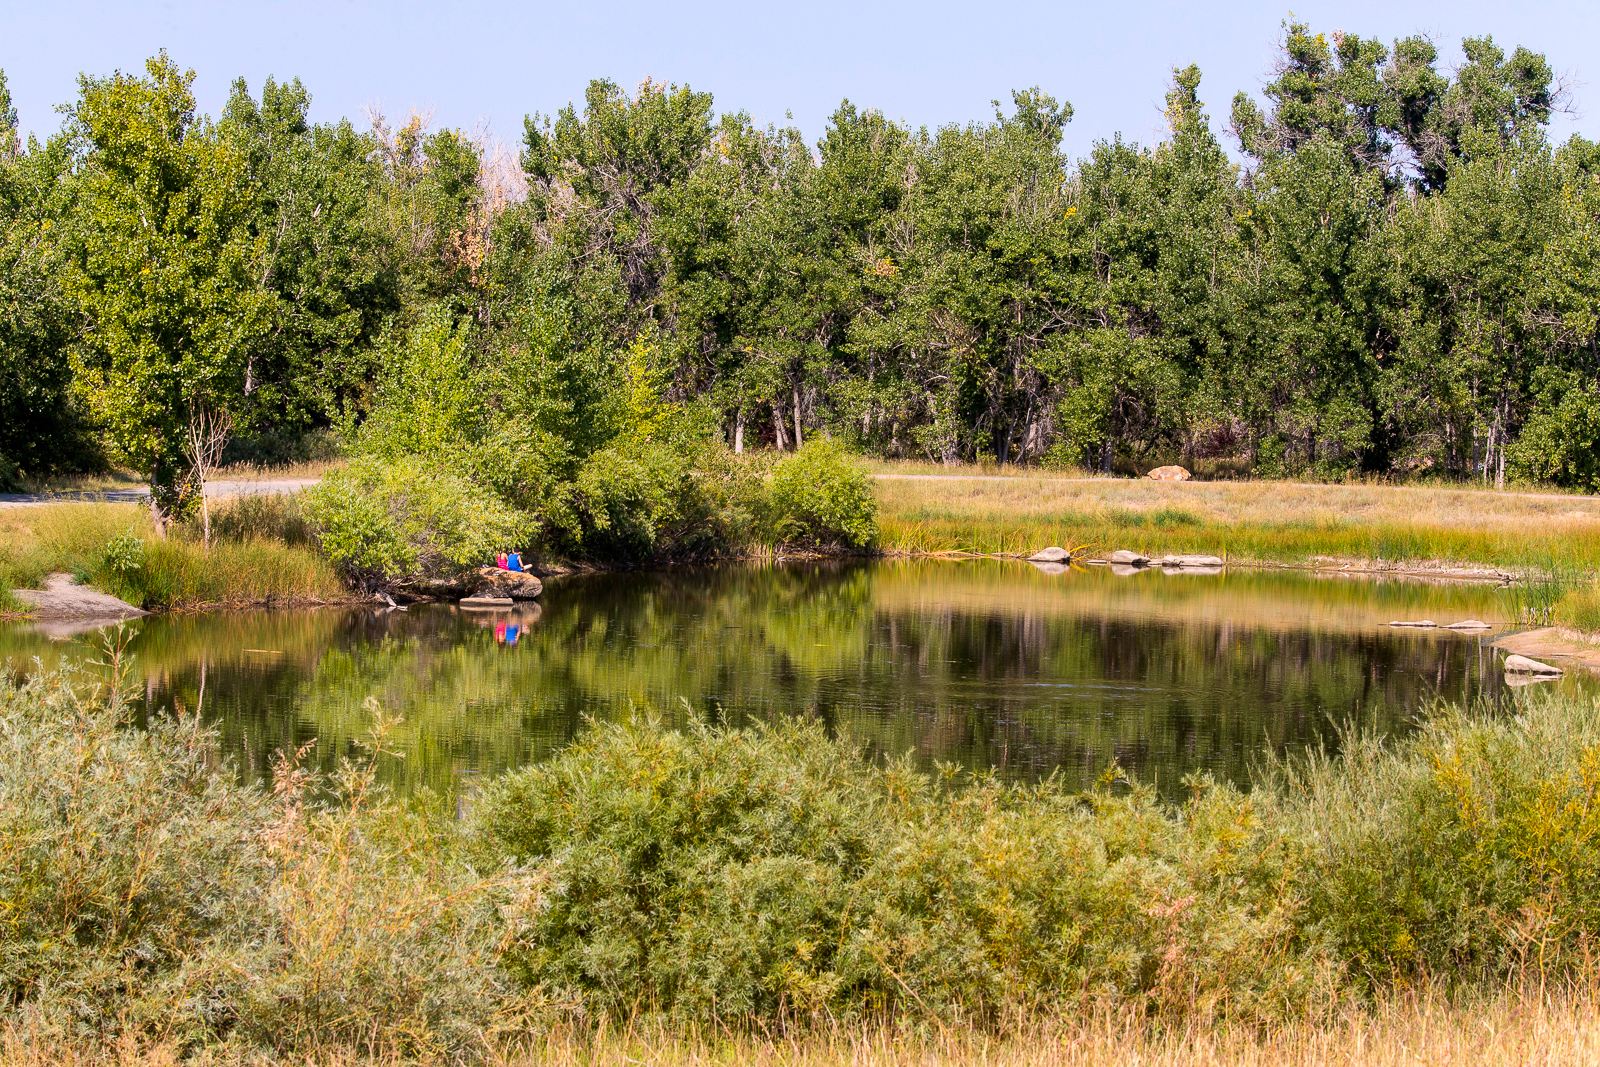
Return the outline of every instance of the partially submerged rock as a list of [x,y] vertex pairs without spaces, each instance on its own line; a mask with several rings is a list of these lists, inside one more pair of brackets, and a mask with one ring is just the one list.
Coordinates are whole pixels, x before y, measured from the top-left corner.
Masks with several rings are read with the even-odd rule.
[[1111,556],[1111,563],[1136,567],[1148,566],[1150,562],[1149,556],[1130,550],[1115,550]]
[[1487,630],[1492,628],[1488,623],[1474,619],[1470,619],[1448,624],[1445,628],[1458,631],[1472,631]]
[[1437,623],[1431,620],[1420,620],[1408,621],[1402,620],[1400,621],[1392,621],[1387,625],[1397,628],[1437,628]]
[[474,610],[512,610],[515,606],[515,601],[508,597],[486,597],[475,596],[463,598],[458,602],[458,606],[465,609]]
[[1531,659],[1517,654],[1512,654],[1507,657],[1503,665],[1506,673],[1536,675],[1554,677],[1565,673],[1562,668]]
[[1153,480],[1178,482],[1190,480],[1192,476],[1188,470],[1178,465],[1166,465],[1154,469],[1148,472],[1147,477]]
[[1224,566],[1224,561],[1219,557],[1212,555],[1187,554],[1164,556],[1154,562],[1155,566],[1175,568],[1190,568],[1195,567],[1216,568]]
[[529,572],[514,572],[493,567],[483,567],[478,570],[478,582],[474,597],[507,598],[515,600],[533,600],[542,593],[542,581]]
[[1070,560],[1070,553],[1062,547],[1052,546],[1043,549],[1028,558],[1032,562],[1064,563]]

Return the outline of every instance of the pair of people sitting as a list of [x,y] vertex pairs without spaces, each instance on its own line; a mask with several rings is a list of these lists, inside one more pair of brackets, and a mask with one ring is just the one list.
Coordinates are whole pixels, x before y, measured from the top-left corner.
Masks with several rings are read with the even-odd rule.
[[520,553],[513,551],[509,553],[502,552],[497,555],[497,565],[499,569],[515,572],[523,571]]

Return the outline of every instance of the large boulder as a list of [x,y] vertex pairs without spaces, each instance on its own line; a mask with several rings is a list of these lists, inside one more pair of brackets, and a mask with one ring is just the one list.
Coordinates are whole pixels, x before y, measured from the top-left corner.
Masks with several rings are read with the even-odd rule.
[[492,567],[483,567],[477,571],[478,578],[474,595],[481,598],[503,598],[515,600],[533,600],[542,593],[542,583],[539,578],[528,572],[515,572]]
[[1188,470],[1178,465],[1165,465],[1149,471],[1147,477],[1153,480],[1180,482],[1190,480],[1192,476]]
[[1065,563],[1070,560],[1070,553],[1063,548],[1052,546],[1043,549],[1028,558],[1031,562]]
[[1150,561],[1149,557],[1140,553],[1129,550],[1115,550],[1111,556],[1111,562],[1115,565],[1123,565],[1135,567],[1144,567],[1149,565]]

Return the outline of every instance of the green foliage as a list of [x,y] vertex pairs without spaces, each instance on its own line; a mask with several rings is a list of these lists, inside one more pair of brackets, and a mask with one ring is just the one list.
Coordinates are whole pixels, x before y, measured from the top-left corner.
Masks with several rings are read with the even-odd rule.
[[1585,493],[1600,491],[1600,383],[1573,383],[1565,390],[1552,390],[1560,399],[1550,398],[1532,415],[1517,442],[1507,453],[1512,472],[1533,480],[1548,482]]
[[766,507],[771,536],[778,543],[857,549],[872,547],[878,538],[877,505],[871,478],[838,444],[828,439],[813,439],[793,455],[780,460],[772,469]]
[[194,73],[181,71],[164,54],[147,62],[148,79],[119,74],[103,80],[84,78],[74,119],[89,150],[83,197],[83,230],[78,234],[72,285],[93,325],[75,351],[77,384],[95,420],[105,427],[116,458],[149,472],[159,505],[181,507],[188,467],[181,435],[193,405],[227,406],[242,387],[249,349],[267,329],[271,300],[253,280],[257,261],[266,249],[245,227],[254,196],[241,157],[211,126],[196,119],[191,89]]
[[495,965],[485,906],[490,889],[515,892],[517,878],[476,878],[458,862],[450,822],[421,808],[404,809],[374,784],[372,770],[392,723],[377,716],[371,758],[326,780],[283,761],[270,793],[238,785],[233,770],[217,766],[215,736],[191,716],[132,729],[120,683],[120,649],[112,648],[109,683],[87,676],[43,674],[26,683],[0,680],[0,940],[0,989],[12,1025],[26,1035],[60,1035],[91,1046],[127,1036],[168,1040],[185,1047],[232,1042],[243,1049],[302,1057],[337,1047],[425,1059],[460,1057],[519,999]]
[[1440,707],[1415,737],[1395,747],[1370,738],[1347,737],[1342,754],[1279,770],[1268,782],[1275,808],[1264,815],[1312,845],[1306,888],[1309,915],[1326,931],[1354,976],[1373,986],[1430,975],[1462,980],[1532,974],[1542,978],[1562,973],[1586,958],[1600,905],[1600,855],[1592,846],[1600,826],[1600,706],[1586,696],[1532,696],[1511,716]]
[[531,527],[528,518],[465,479],[416,455],[386,462],[377,458],[359,458],[344,468],[330,473],[305,496],[304,511],[322,549],[349,581],[369,587],[381,581],[411,575],[448,578],[492,561],[496,551],[525,544]]
[[101,567],[120,581],[124,581],[143,568],[146,557],[146,548],[144,540],[136,536],[131,526],[127,531],[114,537],[106,544],[101,557]]

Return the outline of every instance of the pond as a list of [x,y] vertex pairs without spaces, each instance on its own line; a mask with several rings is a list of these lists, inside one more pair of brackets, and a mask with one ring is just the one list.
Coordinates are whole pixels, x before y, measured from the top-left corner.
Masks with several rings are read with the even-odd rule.
[[[1172,794],[1191,771],[1245,784],[1260,755],[1335,741],[1345,723],[1400,734],[1434,700],[1505,702],[1511,690],[1489,645],[1505,616],[1500,596],[1490,587],[1285,571],[1230,570],[1220,574],[1075,568],[1055,575],[1017,561],[984,559],[735,565],[562,577],[549,582],[542,602],[515,613],[480,613],[436,603],[399,611],[353,608],[149,617],[129,625],[142,711],[196,710],[219,726],[227,751],[247,777],[266,774],[273,753],[309,745],[309,758],[326,767],[355,752],[370,723],[369,696],[405,720],[394,736],[405,758],[384,763],[381,773],[400,789],[455,793],[478,777],[549,756],[592,720],[650,714],[678,724],[694,716],[735,723],[812,715],[876,753],[910,753],[924,767],[950,762],[1026,780],[1055,773],[1086,786],[1114,762]],[[0,657],[19,667],[93,655],[93,635],[66,637],[20,623],[0,630]],[[1389,620],[1422,618],[1444,623],[1475,617],[1497,625],[1489,635],[1390,629]],[[1573,677],[1547,686],[1589,685]]]

